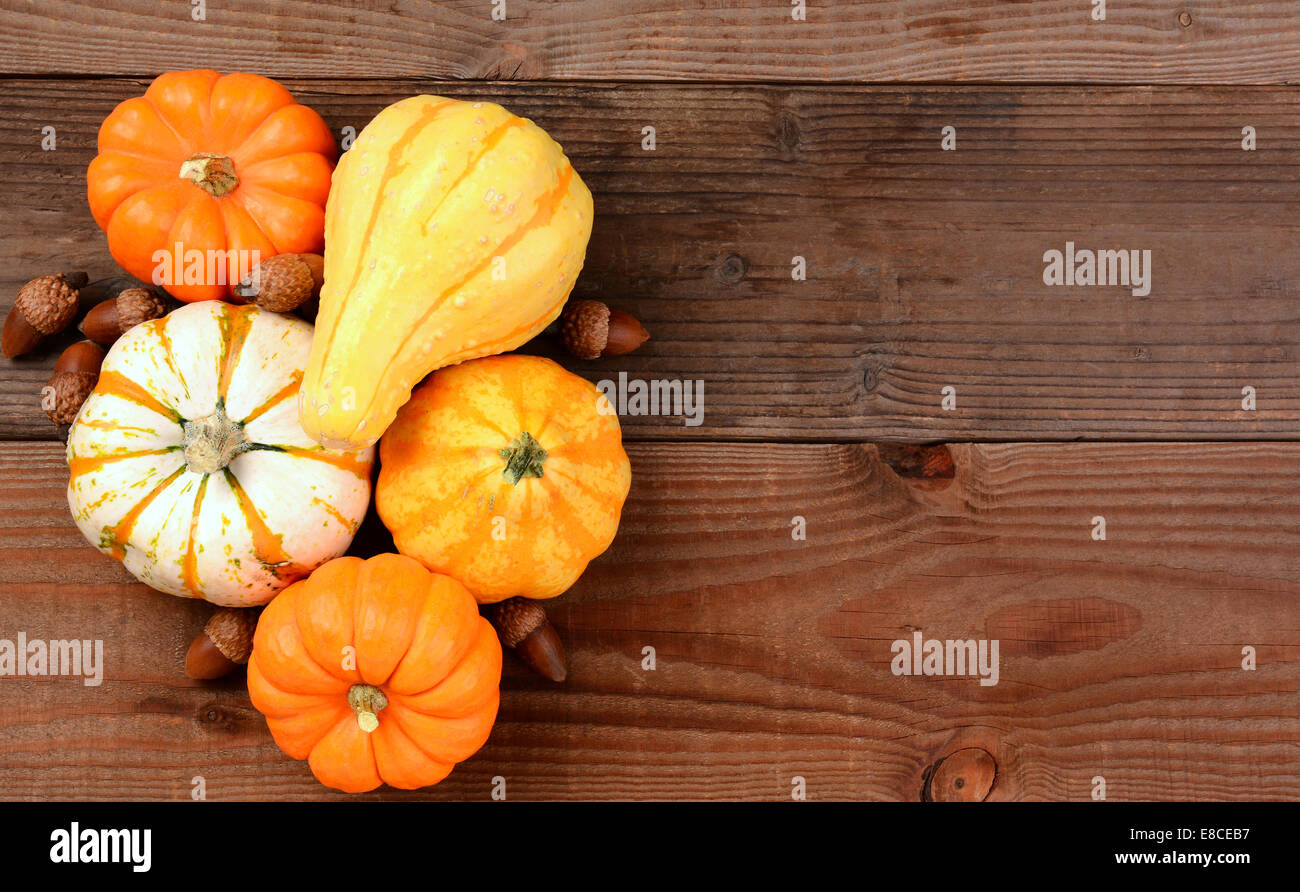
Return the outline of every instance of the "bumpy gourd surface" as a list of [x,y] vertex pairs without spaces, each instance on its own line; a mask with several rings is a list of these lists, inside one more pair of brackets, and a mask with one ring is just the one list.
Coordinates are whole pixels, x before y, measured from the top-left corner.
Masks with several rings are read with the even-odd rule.
[[467,103],[434,96],[415,96],[390,106],[373,119],[338,163],[327,205],[325,278],[317,324],[318,334],[303,387],[302,424],[319,442],[342,448],[374,444],[412,390],[429,371],[464,360],[511,350],[535,336],[558,316],[582,266],[592,222],[592,197],[557,143],[535,124],[491,103]]
[[[141,581],[163,592],[231,606],[258,605],[326,560],[345,552],[367,509],[373,450],[345,454],[319,447],[299,427],[295,399],[312,338],[312,326],[294,318],[214,301],[197,303],[131,329],[108,352],[97,384],[70,429],[67,454],[70,471],[68,498],[74,520],[89,542],[120,561]],[[203,474],[190,466],[185,437],[196,420],[214,417],[218,410],[237,423],[249,445],[222,468]]]
[[[329,562],[273,600],[259,619],[248,669],[248,686],[253,705],[266,716],[274,740],[291,758],[307,759],[315,776],[325,785],[348,792],[364,792],[383,784],[408,790],[436,783],[486,742],[498,710],[502,652],[495,630],[478,612],[474,599],[456,580],[430,573],[410,558],[389,554],[363,560],[350,556]],[[356,685],[371,685],[383,694],[387,703],[375,713],[374,729],[366,732],[348,699],[349,691]]]
[[[380,443],[381,467],[375,503],[399,550],[434,570],[458,578],[485,604],[513,596],[544,598],[560,595],[574,583],[590,561],[611,545],[630,486],[631,472],[616,415],[597,411],[604,397],[594,385],[545,358],[511,355],[480,359],[440,370],[419,387]],[[511,484],[503,455],[526,432],[546,452],[538,476],[524,476]]]

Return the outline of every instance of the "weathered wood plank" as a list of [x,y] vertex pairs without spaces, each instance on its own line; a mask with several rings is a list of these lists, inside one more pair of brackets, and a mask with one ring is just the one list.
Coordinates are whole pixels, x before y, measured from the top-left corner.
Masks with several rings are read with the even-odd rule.
[[[598,219],[577,294],[603,297],[641,317],[654,336],[643,350],[621,360],[570,364],[589,377],[703,380],[704,423],[688,428],[680,417],[626,417],[625,430],[634,439],[1005,440],[1062,439],[1293,439],[1300,429],[1300,319],[1295,312],[1300,263],[1292,212],[1300,203],[1300,100],[1294,90],[1266,88],[918,88],[441,84],[447,94],[498,101],[539,121],[562,142],[595,193]],[[0,312],[26,278],[69,267],[114,271],[85,202],[83,180],[99,122],[116,102],[143,89],[144,81],[8,80],[0,88],[0,184],[7,210],[0,220]],[[1154,266],[1149,297],[1122,287],[1044,287],[1043,253],[1071,241],[1090,248],[1151,250]],[[320,110],[335,129],[362,126],[384,105],[430,84],[311,80],[290,82],[302,99]],[[51,437],[37,402],[55,355],[0,365],[0,438]],[[940,130],[957,127],[958,151],[940,151]],[[1259,150],[1241,151],[1241,128],[1257,127]],[[40,151],[42,126],[58,132],[57,150]],[[657,127],[657,150],[643,152],[641,128]],[[1257,411],[1242,411],[1242,387],[1257,388]],[[808,281],[792,280],[793,257],[806,257]],[[956,388],[956,410],[941,409],[941,390]]]
[[[1192,6],[1155,0],[1127,0],[1107,4],[1105,21],[1095,21],[1089,0],[1036,0],[1030,3],[993,0],[808,1],[804,21],[796,20],[794,3],[769,0],[667,3],[650,0],[507,1],[357,0],[226,1],[206,3],[204,20],[194,21],[192,4],[121,0],[112,3],[59,0],[5,0],[0,6],[0,72],[138,75],[171,68],[207,67],[261,71],[268,74],[338,77],[415,76],[460,79],[671,79],[745,81],[791,80],[1166,83],[1290,83],[1300,77],[1300,39],[1289,0],[1204,0]],[[504,20],[493,20],[494,9],[504,9]]]
[[[947,484],[898,477],[870,445],[634,444],[634,486],[615,545],[551,611],[570,648],[571,676],[563,686],[549,687],[509,658],[500,719],[486,748],[433,790],[385,798],[488,798],[493,776],[505,776],[509,798],[788,798],[794,775],[806,777],[810,798],[916,799],[927,767],[954,749],[982,746],[998,761],[993,799],[1087,799],[1095,776],[1106,777],[1109,799],[1300,799],[1295,763],[1300,723],[1300,446],[1293,444],[1019,444],[954,446],[955,475]],[[237,678],[203,686],[181,678],[182,650],[206,617],[205,607],[150,592],[85,544],[65,513],[63,462],[54,444],[0,445],[0,637],[104,638],[107,663],[103,685],[87,688],[71,678],[0,679],[0,798],[185,798],[200,774],[211,798],[328,798],[304,767],[279,754]],[[974,678],[894,676],[890,643],[916,631],[935,638],[999,638],[999,684],[982,688]],[[1107,541],[1090,538],[1092,516],[1107,517]],[[1256,671],[1240,667],[1247,644],[1258,650]],[[805,542],[790,535],[796,514],[807,521]],[[656,671],[641,668],[646,646],[656,648]],[[382,548],[382,536],[370,536],[359,550]]]

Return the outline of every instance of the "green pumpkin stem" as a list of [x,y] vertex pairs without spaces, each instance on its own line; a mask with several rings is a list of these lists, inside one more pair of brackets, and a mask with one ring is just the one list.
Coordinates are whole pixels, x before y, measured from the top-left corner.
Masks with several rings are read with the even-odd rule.
[[366,684],[355,684],[350,687],[348,694],[348,703],[357,715],[357,720],[361,730],[367,733],[373,732],[379,725],[377,713],[388,705],[387,697],[379,688]]
[[517,485],[523,477],[543,478],[543,466],[548,454],[530,433],[524,431],[506,448],[499,450],[499,453],[506,463],[504,477],[512,485]]

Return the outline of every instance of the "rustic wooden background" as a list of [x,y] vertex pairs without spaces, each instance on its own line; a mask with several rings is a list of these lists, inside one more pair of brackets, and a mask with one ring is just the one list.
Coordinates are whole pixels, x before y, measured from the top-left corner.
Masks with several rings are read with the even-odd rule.
[[[27,278],[63,269],[115,270],[85,202],[83,178],[101,118],[163,70],[202,66],[275,75],[340,132],[414,91],[497,101],[539,122],[563,144],[595,195],[598,219],[577,294],[603,297],[642,318],[654,339],[630,358],[568,365],[587,375],[703,379],[704,424],[657,416],[624,419],[635,480],[617,542],[550,611],[570,649],[571,677],[555,687],[508,659],[500,718],[488,746],[435,789],[376,797],[487,799],[494,776],[506,777],[509,798],[790,798],[792,777],[805,777],[809,799],[912,799],[953,793],[953,765],[995,772],[989,799],[1089,799],[1099,775],[1110,799],[1300,799],[1300,253],[1300,22],[1291,0],[1110,0],[1105,23],[1091,20],[1091,0],[809,2],[806,21],[793,21],[785,0],[508,0],[506,22],[492,21],[491,2],[209,2],[202,22],[185,2],[0,2],[0,311]],[[66,512],[62,447],[38,405],[59,341],[46,356],[0,364],[0,634],[105,639],[106,681],[0,678],[0,798],[187,798],[199,774],[210,798],[337,798],[273,745],[238,676],[213,685],[184,679],[181,658],[210,609],[149,591],[83,542]],[[1152,295],[1135,299],[1127,289],[1044,289],[1041,253],[1064,244],[1153,250]],[[918,629],[938,638],[993,637],[1002,641],[1001,682],[892,676],[889,643]],[[355,546],[361,554],[389,547],[372,521]],[[939,151],[940,128],[957,127],[958,151]],[[917,476],[925,454],[952,476]],[[1108,541],[1091,540],[1092,516],[1107,517]],[[792,256],[807,258],[808,281],[791,280]],[[1245,125],[1258,129],[1258,151],[1240,149]],[[942,387],[957,388],[957,410],[940,409]],[[56,127],[57,150],[41,151],[42,127]],[[791,539],[794,516],[807,518],[807,541]],[[1258,669],[1240,668],[1245,645],[1257,648]],[[642,647],[656,648],[657,670],[642,671]],[[645,125],[657,128],[656,151],[640,147]],[[1256,411],[1240,407],[1246,385],[1258,390]]]

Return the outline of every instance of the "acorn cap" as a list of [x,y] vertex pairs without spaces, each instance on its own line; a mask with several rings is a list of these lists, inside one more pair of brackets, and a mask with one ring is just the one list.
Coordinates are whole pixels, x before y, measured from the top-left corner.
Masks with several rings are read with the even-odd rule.
[[610,313],[609,307],[601,301],[585,300],[570,301],[564,312],[561,323],[561,338],[565,348],[577,358],[590,360],[600,357],[608,341]]
[[61,273],[37,277],[21,287],[15,299],[14,309],[21,313],[26,322],[43,335],[51,335],[62,331],[74,318],[78,309],[78,290],[81,284],[85,284],[85,274],[68,275]]
[[116,300],[116,306],[121,333],[124,333],[139,324],[165,315],[167,311],[167,304],[152,290],[144,288],[128,288],[120,292]]
[[275,312],[287,313],[295,310],[307,301],[318,295],[323,279],[323,259],[319,255],[303,254],[279,254],[262,261],[257,268],[242,280],[235,290],[237,296],[251,300],[260,308]]
[[544,677],[555,682],[563,682],[567,676],[567,666],[563,644],[547,617],[545,609],[537,601],[522,597],[513,597],[493,605],[489,611],[489,616],[504,646],[513,650],[524,663]]
[[212,615],[205,626],[204,631],[219,651],[228,659],[237,664],[243,664],[247,662],[252,650],[252,642],[259,611],[247,608],[222,608]]

